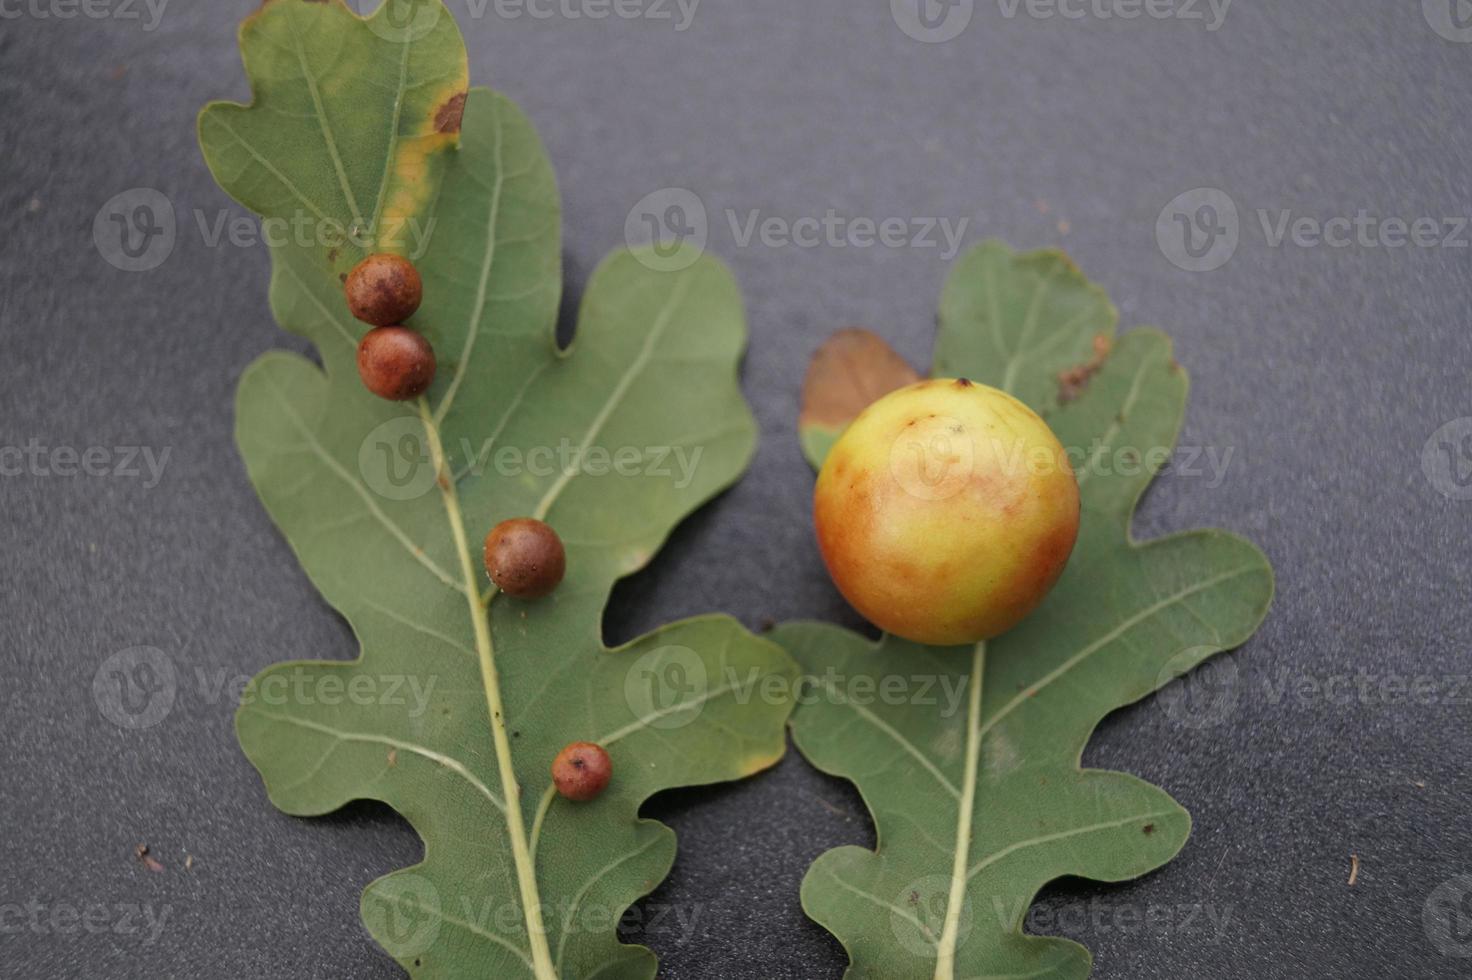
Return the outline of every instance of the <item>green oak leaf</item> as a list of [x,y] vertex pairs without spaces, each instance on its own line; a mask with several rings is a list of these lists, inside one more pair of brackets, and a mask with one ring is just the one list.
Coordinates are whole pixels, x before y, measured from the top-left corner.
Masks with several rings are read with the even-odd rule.
[[[818,768],[856,783],[877,825],[878,852],[850,846],[823,854],[803,880],[803,908],[844,943],[852,961],[847,977],[881,980],[1026,977],[1076,980],[1089,976],[1092,960],[1086,948],[1062,939],[1023,935],[1024,918],[1040,888],[1063,875],[1113,882],[1135,878],[1166,863],[1183,847],[1190,829],[1189,814],[1163,791],[1124,773],[1082,770],[1079,761],[1092,732],[1107,714],[1150,695],[1212,655],[1247,641],[1267,613],[1273,589],[1272,568],[1254,545],[1222,531],[1197,531],[1139,544],[1129,532],[1136,503],[1173,448],[1186,403],[1187,381],[1164,334],[1139,329],[1113,341],[1116,311],[1061,253],[1018,254],[992,242],[962,257],[944,292],[935,376],[965,376],[1017,393],[1047,417],[1079,470],[1083,515],[1079,544],[1059,585],[1035,614],[1011,633],[972,648],[932,648],[885,636],[877,643],[833,626],[788,624],[772,635],[801,662],[811,688],[792,721],[796,744]],[[1163,705],[1183,724],[1211,724],[1224,704],[1195,705],[1163,698]]]
[[[617,941],[619,915],[666,877],[675,854],[674,833],[638,810],[657,791],[747,777],[780,759],[796,668],[781,649],[717,615],[672,625],[613,651],[601,642],[601,616],[615,580],[645,566],[678,522],[740,476],[753,453],[756,427],[737,383],[746,330],[738,287],[720,262],[702,257],[677,274],[652,270],[635,252],[616,252],[590,277],[573,346],[560,352],[554,333],[561,292],[560,205],[553,171],[531,123],[503,96],[475,89],[464,103],[463,127],[412,187],[391,191],[425,203],[412,217],[434,229],[420,261],[427,298],[411,324],[432,340],[440,360],[435,385],[417,403],[389,403],[369,395],[356,375],[355,348],[366,327],[349,316],[338,279],[345,256],[361,247],[291,239],[273,244],[272,308],[281,324],[313,342],[322,363],[277,350],[249,367],[237,393],[237,440],[255,488],[314,584],[351,625],[362,649],[357,661],[280,663],[251,681],[235,720],[240,741],[276,805],[293,816],[325,815],[356,799],[382,800],[406,817],[425,842],[424,862],[371,884],[361,910],[371,935],[416,978],[652,978],[657,970],[652,952]],[[347,57],[379,36],[335,3],[273,0],[243,32],[256,91],[289,106],[322,67],[323,121],[381,115],[382,105],[358,95],[396,85],[407,100],[442,85],[465,56],[462,47],[396,59]],[[326,128],[274,126],[259,106],[230,110],[236,133],[260,132],[259,168],[239,166],[239,145],[211,142],[212,106],[201,123],[206,157],[225,190],[273,218],[295,212],[302,199],[256,195],[264,180],[317,191],[311,198],[334,219],[351,222],[350,194],[333,195],[319,167]],[[501,519],[538,516],[557,528],[568,550],[568,577],[550,598],[525,603],[493,591],[480,564],[479,539]],[[615,764],[610,788],[594,802],[574,805],[553,792],[550,762],[573,740],[605,745]],[[344,158],[343,184],[360,189],[381,180],[393,141]],[[295,75],[270,52],[299,34],[313,51],[342,51]],[[403,43],[434,44],[436,32]]]
[[450,151],[456,146],[469,82],[467,53],[457,24],[440,0],[387,0],[371,18],[360,18],[340,0],[269,0],[240,27],[240,43],[254,98],[250,106],[214,102],[199,118],[200,144],[219,183],[243,205],[282,224],[266,231],[277,240],[334,251],[334,265],[349,269],[367,251],[416,252],[432,229],[419,224],[434,213],[433,198]]

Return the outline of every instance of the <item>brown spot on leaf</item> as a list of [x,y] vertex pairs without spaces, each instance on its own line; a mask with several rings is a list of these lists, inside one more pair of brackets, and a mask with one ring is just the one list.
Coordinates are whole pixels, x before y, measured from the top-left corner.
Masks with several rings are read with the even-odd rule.
[[1067,403],[1076,399],[1083,393],[1094,376],[1102,368],[1112,349],[1112,343],[1106,335],[1100,334],[1094,338],[1093,355],[1088,361],[1059,373],[1058,378],[1059,391],[1058,398],[1061,403]]
[[460,132],[468,93],[459,93],[451,98],[438,109],[435,119],[435,128],[438,133],[447,134]]
[[851,328],[837,331],[814,354],[804,381],[800,427],[840,428],[847,425],[873,402],[895,390],[919,381],[919,375],[880,337],[867,329]]
[[1155,830],[1155,825],[1152,823],[1150,823],[1143,826],[1143,833],[1148,836],[1153,834]]

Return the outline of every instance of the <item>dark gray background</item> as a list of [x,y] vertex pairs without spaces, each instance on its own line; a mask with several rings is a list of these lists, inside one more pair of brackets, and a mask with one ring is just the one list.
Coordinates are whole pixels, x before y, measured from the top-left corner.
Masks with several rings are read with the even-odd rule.
[[[881,0],[705,0],[685,33],[666,21],[471,18],[456,0],[477,79],[510,93],[538,123],[562,182],[572,296],[642,196],[668,185],[696,190],[713,214],[712,247],[735,267],[749,305],[752,344],[744,379],[764,437],[753,470],[739,486],[688,523],[651,568],[617,590],[607,625],[613,641],[690,614],[725,609],[751,626],[799,617],[853,622],[823,574],[808,528],[809,474],[793,432],[806,356],[834,327],[866,323],[923,365],[946,263],[935,249],[737,248],[723,213],[972,218],[968,242],[996,235],[1020,247],[1062,245],[1111,292],[1126,321],[1167,328],[1194,380],[1184,444],[1235,452],[1224,480],[1168,476],[1150,494],[1139,524],[1144,535],[1214,523],[1252,536],[1278,570],[1278,602],[1258,638],[1234,655],[1236,708],[1224,724],[1196,730],[1148,703],[1108,719],[1084,761],[1131,771],[1165,787],[1195,814],[1197,831],[1179,860],[1137,884],[1106,889],[1068,882],[1047,891],[1038,930],[1067,932],[1096,950],[1099,978],[1452,978],[1472,973],[1442,927],[1472,864],[1472,705],[1448,703],[1469,667],[1472,503],[1440,495],[1422,472],[1422,448],[1442,424],[1472,414],[1472,248],[1270,247],[1254,214],[1455,218],[1472,214],[1471,45],[1438,37],[1416,0],[1237,0],[1217,32],[1196,21],[1010,18],[982,0],[966,33],[943,45],[904,35]],[[0,445],[170,448],[163,480],[23,474],[0,477],[0,828],[0,975],[19,977],[390,977],[398,972],[358,925],[358,892],[374,877],[417,860],[419,841],[392,813],[363,804],[329,820],[299,821],[274,811],[232,736],[230,698],[214,686],[282,659],[353,655],[350,632],[316,596],[256,501],[231,442],[233,383],[254,356],[285,341],[267,311],[265,250],[204,244],[193,214],[238,213],[205,171],[194,141],[194,115],[208,98],[247,96],[234,30],[256,0],[175,0],[154,32],[127,20],[0,19]],[[798,882],[819,852],[873,838],[857,796],[790,755],[776,771],[731,788],[669,795],[648,809],[681,833],[676,871],[649,904],[696,917],[631,932],[661,953],[665,977],[838,978],[843,951],[799,911]],[[1242,210],[1242,244],[1225,268],[1196,275],[1174,267],[1156,244],[1156,215],[1179,193],[1205,185],[1227,191]],[[156,187],[180,214],[179,247],[150,274],[117,272],[93,248],[93,216],[116,192]],[[182,670],[174,711],[150,730],[123,731],[98,711],[90,683],[106,657],[136,645],[162,648]],[[1377,682],[1430,677],[1437,703],[1378,692],[1331,698],[1299,689],[1364,669]],[[122,920],[130,904],[167,915],[156,940]],[[100,903],[107,932],[91,933],[65,917]],[[151,874],[132,853],[145,841],[166,870]]]

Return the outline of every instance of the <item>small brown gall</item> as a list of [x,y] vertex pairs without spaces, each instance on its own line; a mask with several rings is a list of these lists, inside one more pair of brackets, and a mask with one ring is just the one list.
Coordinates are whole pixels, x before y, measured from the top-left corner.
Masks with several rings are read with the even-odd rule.
[[420,307],[423,296],[423,286],[419,272],[409,260],[396,255],[383,253],[370,256],[358,264],[349,274],[345,284],[346,297],[351,314],[359,320],[380,327],[400,324],[409,319]]
[[414,331],[398,325],[373,329],[362,340],[358,349],[358,368],[363,383],[372,393],[388,400],[403,401],[418,397],[430,387],[436,372],[436,360],[431,344]]
[[516,518],[499,523],[487,536],[484,546],[485,567],[491,580],[502,592],[519,599],[535,599],[544,597],[554,591],[564,578],[566,567],[566,556],[564,546],[556,532],[544,522],[529,518]]
[[565,798],[577,802],[591,801],[602,794],[610,781],[612,773],[611,759],[605,749],[594,743],[576,742],[568,745],[558,755],[552,765],[552,774],[557,791]]

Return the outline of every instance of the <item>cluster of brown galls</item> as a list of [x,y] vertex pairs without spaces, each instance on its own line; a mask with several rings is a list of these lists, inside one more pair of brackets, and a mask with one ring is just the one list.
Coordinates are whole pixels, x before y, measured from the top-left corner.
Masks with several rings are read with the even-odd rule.
[[[417,312],[423,300],[423,281],[413,262],[393,254],[374,254],[357,264],[345,281],[346,300],[353,317],[374,327],[362,338],[357,355],[359,374],[366,388],[375,395],[393,401],[410,401],[426,393],[435,378],[437,363],[432,345],[419,333],[403,324]],[[566,569],[566,551],[557,533],[545,522],[531,518],[514,518],[496,525],[484,540],[484,564],[491,580],[501,592],[519,599],[534,600],[550,595],[563,580]],[[562,749],[551,767],[557,791],[567,799],[582,802],[599,797],[608,784],[613,770],[606,749],[594,743],[575,742]]]

